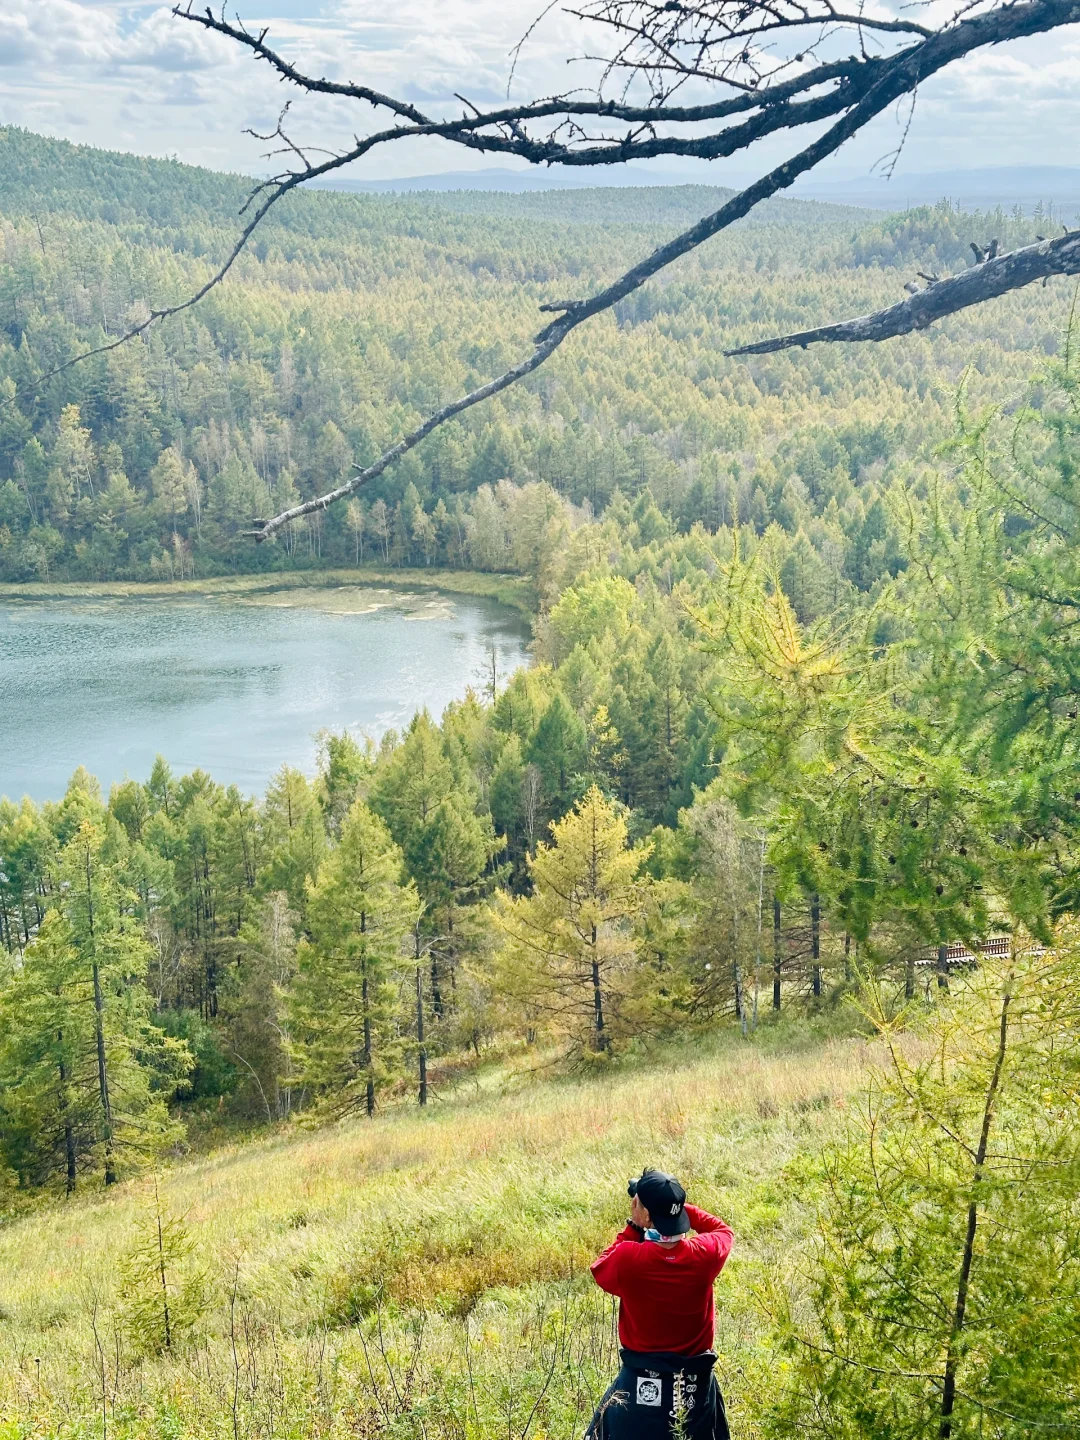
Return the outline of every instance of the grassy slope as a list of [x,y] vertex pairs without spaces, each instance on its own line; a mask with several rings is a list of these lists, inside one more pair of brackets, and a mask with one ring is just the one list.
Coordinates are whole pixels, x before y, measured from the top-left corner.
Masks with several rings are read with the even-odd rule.
[[418,589],[488,598],[531,616],[536,606],[530,582],[519,576],[480,572],[436,569],[382,568],[364,566],[358,569],[281,572],[165,582],[108,581],[104,582],[37,582],[21,584],[0,584],[0,599],[113,598],[165,598],[171,595],[225,595],[304,588],[377,585],[414,590]]
[[[784,1031],[766,1032],[758,1043],[742,1043],[734,1033],[596,1078],[546,1081],[505,1073],[424,1113],[407,1111],[264,1139],[175,1165],[161,1179],[166,1211],[185,1216],[216,1290],[204,1349],[136,1362],[117,1315],[123,1258],[150,1231],[146,1180],[50,1207],[0,1232],[0,1415],[24,1433],[86,1434],[101,1408],[101,1376],[91,1328],[95,1303],[107,1363],[111,1433],[217,1435],[231,1429],[230,1275],[236,1279],[249,1356],[258,1379],[246,1402],[245,1427],[260,1428],[268,1394],[281,1394],[279,1424],[289,1408],[293,1433],[337,1432],[350,1405],[376,1404],[367,1374],[363,1320],[382,1290],[390,1351],[403,1344],[405,1312],[427,1314],[416,1382],[447,1404],[473,1374],[470,1429],[488,1433],[507,1372],[519,1375],[518,1404],[527,1407],[538,1332],[550,1335],[562,1306],[567,1357],[538,1412],[542,1431],[580,1424],[611,1359],[610,1312],[582,1269],[625,1214],[624,1177],[653,1162],[684,1175],[693,1198],[731,1221],[738,1246],[719,1288],[721,1366],[737,1417],[757,1383],[759,1316],[750,1292],[756,1277],[790,1248],[806,1222],[785,1167],[833,1133],[869,1059],[860,1040],[806,1040],[785,1049]],[[433,1411],[428,1417],[429,1440],[456,1427]],[[324,1392],[327,1364],[335,1376],[332,1405]]]

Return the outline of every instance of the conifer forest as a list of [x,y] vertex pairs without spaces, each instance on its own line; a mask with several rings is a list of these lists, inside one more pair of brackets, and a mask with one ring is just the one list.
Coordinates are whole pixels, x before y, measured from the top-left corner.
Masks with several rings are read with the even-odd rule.
[[379,195],[302,189],[281,200],[206,299],[125,344],[67,364],[202,286],[234,245],[244,178],[0,129],[0,597],[16,601],[150,583],[163,606],[178,582],[416,583],[418,572],[512,590],[533,626],[529,667],[462,682],[460,699],[376,736],[324,730],[310,771],[283,763],[256,794],[169,759],[108,789],[80,766],[60,798],[5,796],[0,735],[0,1437],[7,1440],[390,1438],[408,1440],[569,1440],[583,1432],[617,1355],[611,1312],[586,1267],[624,1218],[624,1177],[661,1162],[736,1230],[736,1252],[718,1287],[718,1373],[740,1438],[1003,1440],[1080,1433],[1080,324],[1075,279],[1032,285],[884,343],[725,356],[765,336],[894,304],[913,274],[962,271],[974,241],[1016,250],[1074,217],[939,204],[892,214],[776,197],[592,321],[527,379],[444,425],[354,495],[254,543],[250,525],[338,486],[441,404],[512,365],[546,301],[596,288],[725,198],[703,186]]

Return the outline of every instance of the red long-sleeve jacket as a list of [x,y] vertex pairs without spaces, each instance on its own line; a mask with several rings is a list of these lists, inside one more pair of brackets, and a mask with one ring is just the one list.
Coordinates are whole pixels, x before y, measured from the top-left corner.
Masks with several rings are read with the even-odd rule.
[[595,1281],[603,1290],[619,1298],[619,1344],[630,1351],[698,1355],[712,1348],[714,1333],[714,1307],[713,1286],[731,1250],[734,1234],[723,1221],[688,1203],[685,1208],[693,1230],[674,1246],[647,1241],[629,1224],[590,1266]]

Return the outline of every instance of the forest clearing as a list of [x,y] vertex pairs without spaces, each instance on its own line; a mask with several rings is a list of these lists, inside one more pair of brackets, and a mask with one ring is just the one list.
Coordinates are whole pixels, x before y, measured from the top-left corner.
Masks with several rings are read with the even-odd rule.
[[[346,1435],[376,1429],[411,1435],[576,1435],[603,1389],[614,1346],[611,1305],[589,1280],[587,1264],[624,1221],[626,1177],[648,1162],[679,1171],[695,1201],[730,1221],[738,1246],[718,1288],[722,1384],[744,1436],[755,1433],[740,1417],[765,1360],[757,1344],[768,1323],[753,1295],[768,1268],[789,1263],[812,1229],[812,1205],[799,1205],[800,1169],[840,1129],[882,1048],[834,1023],[806,1031],[791,1025],[766,1027],[749,1043],[733,1034],[635,1057],[607,1078],[552,1076],[527,1054],[458,1078],[426,1113],[395,1108],[375,1118],[229,1145],[167,1165],[110,1192],[57,1203],[0,1231],[0,1402],[11,1436],[80,1435],[104,1422],[109,1436],[230,1435]],[[168,1352],[160,1343],[152,1273],[159,1213],[163,1217],[175,1337]]]

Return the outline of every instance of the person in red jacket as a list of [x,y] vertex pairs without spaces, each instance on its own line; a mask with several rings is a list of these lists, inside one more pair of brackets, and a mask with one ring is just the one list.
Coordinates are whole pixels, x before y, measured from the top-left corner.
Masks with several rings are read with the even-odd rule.
[[685,1190],[674,1176],[648,1168],[628,1186],[632,1208],[625,1228],[591,1265],[596,1284],[619,1299],[619,1333],[622,1368],[598,1407],[587,1433],[587,1440],[669,1440],[676,1429],[690,1440],[729,1440],[725,1408],[713,1371],[714,1305],[713,1286],[730,1253],[734,1234],[723,1221],[686,1202]]

